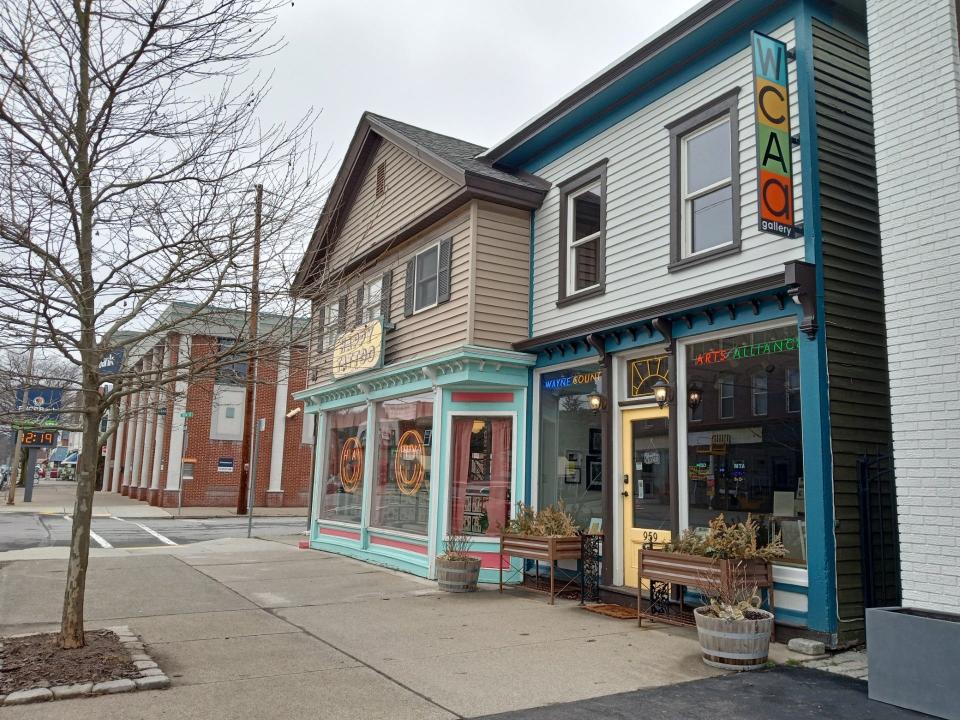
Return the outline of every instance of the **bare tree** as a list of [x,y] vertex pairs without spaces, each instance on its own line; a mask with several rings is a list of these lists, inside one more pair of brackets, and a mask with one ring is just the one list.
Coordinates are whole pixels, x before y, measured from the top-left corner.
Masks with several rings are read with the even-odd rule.
[[[271,32],[277,11],[288,4],[272,0],[21,0],[0,6],[0,344],[9,349],[26,349],[32,329],[39,325],[37,344],[73,364],[77,374],[75,411],[82,421],[83,434],[60,641],[67,648],[83,646],[83,609],[95,475],[100,447],[117,427],[114,421],[101,433],[100,420],[124,394],[162,386],[200,370],[184,358],[141,366],[127,363],[120,372],[105,376],[99,365],[112,351],[124,348],[131,357],[187,326],[215,323],[218,314],[248,307],[253,236],[253,186],[263,184],[261,307],[277,315],[293,317],[297,310],[286,295],[290,266],[300,258],[289,240],[306,234],[300,223],[312,213],[320,192],[310,137],[311,114],[292,126],[261,127],[257,113],[265,100],[268,80],[251,76],[250,64],[278,48]],[[240,328],[230,353],[258,351]],[[216,354],[202,362],[211,366],[230,358]],[[175,302],[182,312],[165,312]]]

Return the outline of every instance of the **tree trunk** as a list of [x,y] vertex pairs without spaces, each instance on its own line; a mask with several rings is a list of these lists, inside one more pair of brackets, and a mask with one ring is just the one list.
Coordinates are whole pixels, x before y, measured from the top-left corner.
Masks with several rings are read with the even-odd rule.
[[78,648],[84,646],[84,602],[86,577],[88,565],[91,521],[99,446],[99,426],[98,397],[95,389],[84,393],[83,431],[82,450],[78,459],[76,478],[77,486],[71,537],[71,545],[64,598],[60,638],[60,645],[64,648]]
[[99,382],[95,311],[95,296],[92,267],[93,229],[94,206],[91,185],[88,124],[91,91],[89,58],[90,38],[91,0],[74,0],[79,43],[77,110],[75,128],[77,179],[80,203],[79,212],[79,235],[77,243],[78,274],[80,278],[80,296],[76,308],[80,326],[78,349],[81,357],[82,377],[81,387],[83,427],[83,444],[77,466],[77,486],[60,635],[60,646],[65,649],[84,647],[84,626],[83,617],[86,575],[88,566],[91,516],[99,447],[100,400],[98,390]]

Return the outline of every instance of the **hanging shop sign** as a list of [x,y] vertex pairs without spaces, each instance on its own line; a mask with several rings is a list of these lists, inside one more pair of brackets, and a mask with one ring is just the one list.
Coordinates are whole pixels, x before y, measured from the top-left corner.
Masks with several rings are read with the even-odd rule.
[[630,397],[636,397],[653,394],[655,385],[659,379],[670,384],[669,361],[669,355],[636,359],[629,363],[629,377]]
[[699,366],[716,364],[729,361],[746,359],[784,352],[794,351],[798,350],[798,340],[794,337],[780,339],[751,344],[743,344],[730,349],[720,348],[697,354],[695,358],[695,365]]
[[332,373],[335,379],[339,379],[356,373],[381,367],[383,363],[384,346],[383,327],[383,320],[379,318],[358,326],[351,330],[340,335],[333,346],[332,359]]
[[394,468],[395,478],[398,488],[402,494],[410,496],[414,495],[419,491],[425,475],[426,457],[426,448],[423,435],[416,429],[406,430],[400,437],[397,446],[394,462]]
[[364,450],[358,438],[350,436],[344,443],[341,449],[340,460],[340,480],[343,490],[348,493],[354,493],[360,485],[363,474]]
[[584,372],[556,377],[543,379],[543,387],[546,389],[555,389],[567,387],[574,385],[584,385],[596,382],[601,378],[601,370],[590,372]]
[[802,232],[794,224],[794,201],[789,97],[787,63],[788,55],[785,43],[754,31],[751,36],[754,78],[756,139],[758,152],[758,185],[759,227],[761,231],[789,237],[798,237]]

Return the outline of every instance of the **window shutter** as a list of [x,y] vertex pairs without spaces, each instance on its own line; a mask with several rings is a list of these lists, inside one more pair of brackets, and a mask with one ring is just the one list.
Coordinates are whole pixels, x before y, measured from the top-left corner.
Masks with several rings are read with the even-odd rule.
[[346,295],[339,297],[338,320],[338,331],[342,332],[346,330],[347,322],[347,313],[348,297]]
[[382,275],[381,291],[380,313],[384,323],[389,323],[390,319],[392,292],[391,282],[392,280],[392,272],[388,270]]
[[325,306],[319,305],[316,314],[315,332],[316,334],[315,343],[318,355],[324,351],[324,336],[325,324],[324,320],[325,314]]
[[413,314],[414,310],[415,276],[415,258],[408,261],[406,265],[405,280],[404,307],[404,317],[409,317]]
[[364,301],[364,286],[362,285],[357,289],[356,298],[356,305],[355,324],[359,325],[363,323]]
[[442,304],[450,300],[452,245],[452,237],[444,240],[440,243],[438,256],[438,276],[437,303]]

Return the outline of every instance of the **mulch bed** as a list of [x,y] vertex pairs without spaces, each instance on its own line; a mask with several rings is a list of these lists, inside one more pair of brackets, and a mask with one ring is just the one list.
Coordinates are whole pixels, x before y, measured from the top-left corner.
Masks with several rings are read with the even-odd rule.
[[130,654],[113,632],[106,630],[85,632],[86,644],[83,648],[64,650],[59,647],[56,633],[1,639],[0,660],[0,695],[8,694],[18,690],[114,680],[139,677],[139,670],[130,658]]

